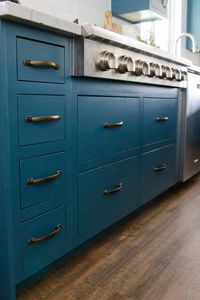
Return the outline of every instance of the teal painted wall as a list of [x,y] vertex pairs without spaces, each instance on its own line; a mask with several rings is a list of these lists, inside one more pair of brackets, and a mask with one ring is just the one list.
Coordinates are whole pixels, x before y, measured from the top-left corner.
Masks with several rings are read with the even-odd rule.
[[[198,45],[200,45],[200,1],[198,0],[188,0],[187,15],[187,31],[193,33],[195,36],[198,42]],[[189,40],[187,43],[187,46],[190,50],[191,48],[191,43]]]

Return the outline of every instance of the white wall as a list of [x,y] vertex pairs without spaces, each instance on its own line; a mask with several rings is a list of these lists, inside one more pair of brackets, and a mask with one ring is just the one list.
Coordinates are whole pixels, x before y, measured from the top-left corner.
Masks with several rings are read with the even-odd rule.
[[72,21],[77,18],[83,23],[90,23],[98,25],[103,27],[104,19],[104,12],[111,9],[111,0],[20,0],[21,5],[41,11],[51,15],[60,17],[70,21]]
[[[170,38],[169,49],[173,54],[175,50],[175,42],[177,38],[182,32],[186,32],[187,28],[187,0],[170,0],[169,3],[170,10],[169,19]],[[181,47],[185,47],[185,43],[186,39],[182,38],[178,43],[177,52],[180,56]]]

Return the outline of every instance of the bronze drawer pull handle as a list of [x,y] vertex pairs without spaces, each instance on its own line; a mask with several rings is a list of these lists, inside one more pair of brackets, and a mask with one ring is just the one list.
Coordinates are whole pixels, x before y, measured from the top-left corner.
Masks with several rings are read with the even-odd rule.
[[121,183],[117,186],[118,187],[112,190],[105,190],[103,193],[103,195],[107,195],[105,196],[112,194],[117,193],[121,191],[123,187],[123,184]]
[[169,118],[167,117],[156,117],[156,121],[159,122],[164,122],[169,120]]
[[54,180],[61,176],[62,172],[61,174],[61,171],[56,171],[56,173],[47,177],[40,178],[36,179],[32,178],[27,180],[27,184],[30,185],[44,183]]
[[104,128],[115,128],[122,127],[124,124],[124,122],[122,121],[115,123],[106,123],[104,124]]
[[53,116],[40,116],[36,117],[30,116],[26,116],[25,119],[26,122],[42,122],[53,121],[57,121],[61,119],[61,116],[57,115]]
[[57,225],[54,231],[49,234],[45,236],[36,238],[34,237],[29,240],[28,239],[28,244],[31,245],[39,243],[50,240],[51,239],[55,237],[62,229],[62,225],[60,224],[58,225]]
[[59,64],[56,63],[51,61],[35,60],[29,60],[27,59],[23,61],[23,64],[26,66],[41,67],[49,68],[58,69],[60,68]]
[[167,165],[165,164],[162,165],[154,168],[154,171],[162,171],[166,169],[167,167]]

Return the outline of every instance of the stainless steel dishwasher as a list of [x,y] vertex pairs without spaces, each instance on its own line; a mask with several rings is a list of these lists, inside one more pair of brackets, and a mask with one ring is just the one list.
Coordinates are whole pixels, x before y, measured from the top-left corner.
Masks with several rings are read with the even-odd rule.
[[185,93],[185,97],[183,99],[182,122],[182,132],[181,155],[181,164],[180,180],[185,181],[190,178],[194,175],[200,172],[200,68],[194,67],[188,70],[188,87]]

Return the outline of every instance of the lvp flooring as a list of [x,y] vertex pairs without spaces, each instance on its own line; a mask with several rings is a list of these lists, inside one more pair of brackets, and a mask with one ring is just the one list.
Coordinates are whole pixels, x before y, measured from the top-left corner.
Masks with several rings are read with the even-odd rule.
[[98,241],[76,254],[57,269],[50,272],[36,283],[30,285],[21,291],[16,300],[39,300],[43,299],[54,300],[156,300],[200,300],[200,176],[196,176],[186,183],[168,191],[156,201],[135,216],[130,218]]

